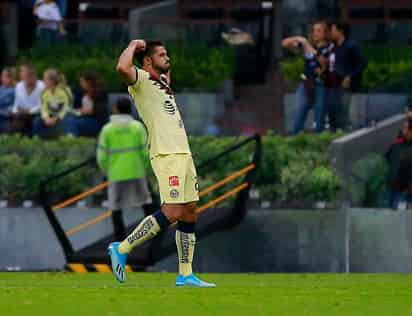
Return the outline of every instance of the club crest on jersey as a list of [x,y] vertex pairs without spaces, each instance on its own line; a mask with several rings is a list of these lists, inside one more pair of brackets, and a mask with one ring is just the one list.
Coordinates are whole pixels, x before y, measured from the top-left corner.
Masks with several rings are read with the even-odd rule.
[[179,197],[179,193],[176,189],[172,189],[170,192],[170,197],[175,199]]
[[179,186],[179,177],[177,176],[170,176],[169,179],[169,186],[172,187]]

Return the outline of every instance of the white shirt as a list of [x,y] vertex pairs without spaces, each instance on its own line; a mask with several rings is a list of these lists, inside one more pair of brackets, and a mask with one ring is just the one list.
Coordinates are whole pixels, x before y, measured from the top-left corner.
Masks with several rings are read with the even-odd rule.
[[29,94],[23,81],[18,82],[15,89],[15,99],[12,111],[13,113],[17,113],[19,108],[28,109],[32,115],[40,112],[41,102],[41,94],[45,88],[43,81],[37,79],[36,85],[32,92]]
[[44,3],[39,5],[35,10],[35,14],[40,20],[44,20],[48,22],[43,22],[39,24],[39,28],[57,30],[60,22],[62,21],[62,17],[59,8],[55,2],[47,3],[49,4]]

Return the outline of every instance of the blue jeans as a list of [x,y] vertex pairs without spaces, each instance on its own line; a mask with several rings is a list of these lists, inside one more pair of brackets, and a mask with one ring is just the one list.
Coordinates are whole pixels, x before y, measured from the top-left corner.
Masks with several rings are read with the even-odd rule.
[[59,34],[58,30],[53,30],[49,29],[39,28],[37,31],[37,37],[38,43],[42,46],[49,46],[54,44],[58,42],[59,40]]
[[32,134],[35,135],[42,137],[58,137],[61,132],[61,122],[59,121],[53,126],[47,126],[41,117],[37,116],[33,121]]
[[99,131],[101,126],[95,117],[89,116],[75,116],[70,114],[65,117],[64,123],[64,129],[66,134],[74,136],[96,136]]
[[304,127],[306,120],[308,114],[313,106],[315,112],[316,132],[322,132],[325,127],[325,102],[326,92],[325,88],[323,84],[315,83],[314,88],[313,95],[313,100],[310,100],[305,90],[304,84],[305,83],[301,82],[297,90],[296,94],[298,106],[298,110],[294,125],[293,134],[298,134]]

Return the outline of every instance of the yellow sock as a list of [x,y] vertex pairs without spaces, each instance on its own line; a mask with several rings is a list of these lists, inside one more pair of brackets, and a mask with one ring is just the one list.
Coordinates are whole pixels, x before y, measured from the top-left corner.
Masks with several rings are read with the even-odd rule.
[[155,217],[151,215],[143,219],[133,232],[123,241],[119,244],[119,253],[128,253],[135,247],[154,237],[161,229]]
[[194,253],[195,246],[196,242],[196,238],[194,233],[186,233],[176,230],[176,244],[178,252],[179,264],[179,274],[186,276],[192,274],[192,264]]

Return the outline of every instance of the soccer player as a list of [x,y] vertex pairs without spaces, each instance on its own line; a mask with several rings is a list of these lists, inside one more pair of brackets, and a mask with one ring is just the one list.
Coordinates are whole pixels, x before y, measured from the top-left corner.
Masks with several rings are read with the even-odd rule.
[[[134,231],[124,241],[111,243],[108,248],[111,259],[113,272],[118,281],[125,282],[125,266],[128,253],[135,247],[150,239],[173,223],[177,222],[176,241],[179,263],[179,273],[176,279],[176,286],[214,287],[215,284],[205,282],[196,277],[192,272],[192,263],[196,239],[195,234],[195,224],[197,220],[196,203],[199,199],[197,177],[183,122],[176,105],[174,94],[170,86],[170,59],[163,43],[159,41],[132,40],[126,49],[122,52],[117,65],[117,70],[128,85],[128,90],[133,99],[139,113],[148,130],[149,138],[151,164],[158,182],[162,205],[162,209],[143,219]],[[132,62],[136,55],[143,68],[137,68]]]

